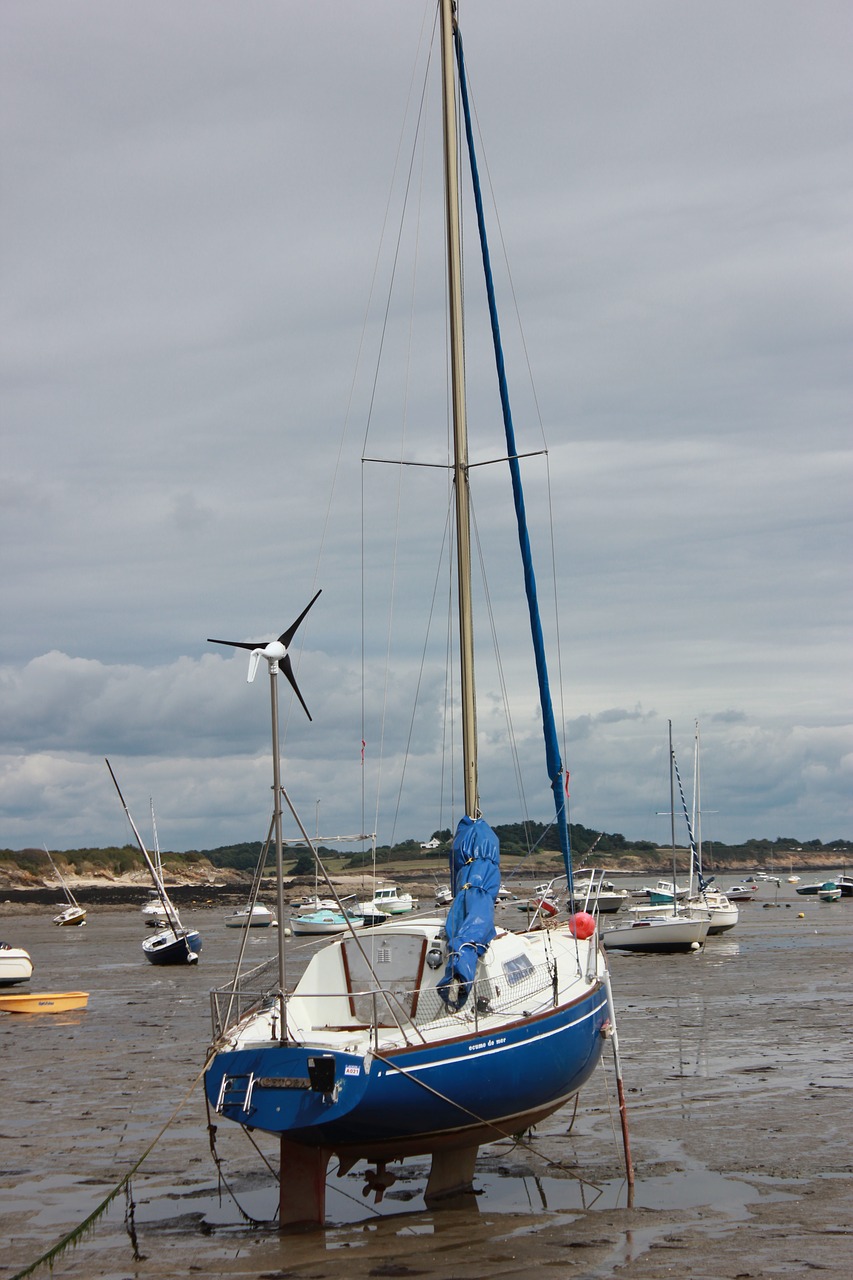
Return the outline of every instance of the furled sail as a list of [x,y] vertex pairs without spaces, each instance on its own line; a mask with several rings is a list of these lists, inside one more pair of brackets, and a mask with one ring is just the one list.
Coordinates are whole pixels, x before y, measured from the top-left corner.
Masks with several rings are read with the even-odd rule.
[[449,956],[445,973],[438,987],[441,997],[450,1009],[459,1009],[465,1004],[473,984],[478,960],[485,952],[496,933],[494,919],[495,904],[500,885],[500,863],[499,840],[493,830],[483,818],[474,819],[466,815],[459,821],[452,845],[450,857],[451,886],[454,896],[445,926]]

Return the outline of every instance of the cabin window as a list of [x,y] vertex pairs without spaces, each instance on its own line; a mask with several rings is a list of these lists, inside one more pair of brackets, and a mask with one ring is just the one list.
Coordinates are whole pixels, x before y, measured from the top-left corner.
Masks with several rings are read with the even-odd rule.
[[503,962],[502,966],[504,975],[509,986],[513,987],[534,973],[534,966],[528,956],[519,953],[519,955]]

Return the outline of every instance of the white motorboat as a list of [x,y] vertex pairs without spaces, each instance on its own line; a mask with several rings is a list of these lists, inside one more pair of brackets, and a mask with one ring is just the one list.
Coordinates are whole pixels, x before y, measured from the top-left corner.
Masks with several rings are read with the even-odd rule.
[[0,941],[0,988],[28,981],[34,971],[32,961],[27,951],[21,948],[15,947],[8,943]]
[[654,887],[644,887],[643,892],[652,904],[658,905],[671,903],[675,900],[680,900],[686,897],[689,891],[688,886],[680,886],[669,880],[659,879]]
[[670,911],[656,915],[643,915],[604,930],[601,935],[603,944],[607,949],[668,952],[695,951],[701,948],[708,934],[711,917],[707,912],[704,919],[695,918],[691,915],[676,914]]
[[157,890],[152,890],[149,897],[140,909],[144,924],[151,928],[162,928],[169,923]]
[[225,917],[225,926],[229,928],[264,928],[269,927],[277,923],[274,913],[265,904],[255,903],[254,905],[233,912]]
[[401,892],[395,884],[380,886],[375,892],[372,901],[374,908],[388,916],[405,914],[414,910],[418,904],[409,892]]
[[758,885],[753,883],[735,884],[724,892],[730,902],[745,902],[753,900],[758,890]]
[[596,911],[600,914],[615,914],[628,902],[629,894],[626,889],[617,889],[613,882],[604,879],[602,873],[593,872],[580,872],[573,880],[575,902],[580,904],[583,910]]

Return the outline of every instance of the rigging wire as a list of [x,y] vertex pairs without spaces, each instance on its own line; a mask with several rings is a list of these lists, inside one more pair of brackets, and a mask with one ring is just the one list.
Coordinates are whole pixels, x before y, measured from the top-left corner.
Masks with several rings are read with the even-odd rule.
[[452,515],[452,505],[447,509],[443,536],[437,560],[437,568],[434,581],[414,695],[408,733],[403,754],[403,759],[392,826],[388,842],[393,845],[402,798],[418,706],[419,698],[424,675],[432,621],[435,611],[436,602],[445,562],[444,553],[453,524]]
[[522,810],[522,819],[527,837],[529,814],[520,762],[517,740],[513,720],[495,616],[493,609],[482,544],[479,533],[474,504],[472,498],[471,507],[472,525],[480,569],[486,609],[493,646],[498,679],[503,705],[510,751],[519,799]]
[[[362,730],[361,734],[362,744],[366,742],[366,621],[365,580],[367,503],[365,498],[364,477],[368,440],[373,419],[379,374],[382,365],[392,299],[399,266],[406,209],[409,205],[419,141],[423,136],[422,122],[425,114],[433,42],[431,39],[421,87],[413,145],[409,157],[400,216],[394,247],[390,277],[388,284],[362,445],[361,524],[362,590],[361,594]],[[390,677],[390,652],[393,629],[393,608],[397,550],[399,544],[403,470],[401,466],[398,479],[397,498],[397,514],[386,648],[385,681],[378,754],[373,829],[377,832],[381,796],[383,753]],[[407,381],[410,375],[414,308],[410,306],[409,349],[405,365]],[[400,443],[400,462],[403,458],[408,400],[408,395],[404,398],[403,433]],[[418,258],[417,251],[414,256],[411,290],[414,294]],[[424,150],[421,145],[421,180],[419,190],[423,191]],[[362,817],[366,799],[364,791],[365,776],[362,768]],[[393,169],[395,176],[400,169],[400,149]],[[387,212],[380,243],[384,242]],[[438,15],[436,11],[433,27],[433,36]],[[413,92],[410,85],[410,104]]]

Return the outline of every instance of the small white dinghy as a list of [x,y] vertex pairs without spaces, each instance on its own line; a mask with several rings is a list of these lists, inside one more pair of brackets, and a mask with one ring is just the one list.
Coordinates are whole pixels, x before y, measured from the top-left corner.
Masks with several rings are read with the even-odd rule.
[[0,941],[0,987],[10,986],[29,980],[33,971],[32,961],[27,951],[21,948],[15,947],[8,943]]
[[277,923],[273,912],[266,906],[256,902],[253,906],[234,911],[225,918],[225,924],[227,928],[268,927]]

